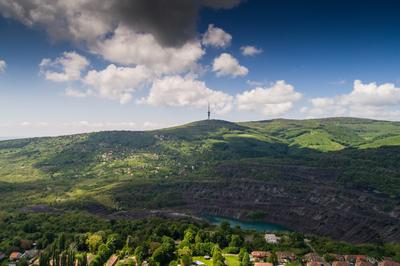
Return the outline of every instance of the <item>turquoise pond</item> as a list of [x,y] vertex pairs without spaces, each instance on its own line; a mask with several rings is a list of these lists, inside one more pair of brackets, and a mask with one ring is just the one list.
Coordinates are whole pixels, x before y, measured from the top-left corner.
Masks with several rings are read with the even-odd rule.
[[256,221],[243,221],[232,218],[218,216],[208,215],[204,215],[203,217],[207,220],[213,224],[217,225],[221,223],[222,221],[226,221],[230,223],[231,227],[239,226],[243,229],[249,230],[253,230],[261,232],[279,232],[290,231],[290,230],[284,227],[277,224],[268,223],[264,222]]

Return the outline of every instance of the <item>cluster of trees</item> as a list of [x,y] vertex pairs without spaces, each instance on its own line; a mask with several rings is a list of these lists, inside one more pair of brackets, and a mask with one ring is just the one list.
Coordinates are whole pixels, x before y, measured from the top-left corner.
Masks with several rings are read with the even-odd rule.
[[[297,233],[283,233],[279,244],[275,245],[266,243],[262,233],[251,231],[244,231],[237,227],[233,228],[225,221],[216,227],[203,222],[199,222],[188,219],[176,220],[157,218],[134,220],[107,220],[81,213],[49,214],[17,213],[11,214],[0,213],[0,252],[8,254],[14,251],[22,251],[29,249],[30,243],[36,242],[37,248],[41,250],[40,266],[55,265],[72,266],[76,260],[78,266],[94,266],[103,265],[114,254],[120,258],[119,266],[128,265],[140,265],[145,259],[151,265],[189,265],[192,261],[194,256],[208,256],[212,257],[214,265],[224,265],[224,253],[237,254],[242,265],[249,265],[249,252],[254,250],[285,251],[291,251],[300,257],[311,250],[304,242],[305,235]],[[377,258],[388,256],[400,261],[400,244],[380,244],[354,245],[313,236],[307,236],[316,250],[321,254],[331,253],[346,254],[366,254]]]
[[[141,262],[145,257],[150,265],[191,265],[193,256],[202,256],[207,255],[212,256],[214,265],[224,265],[224,258],[222,253],[238,253],[245,241],[243,237],[244,231],[230,228],[229,224],[224,223],[219,227],[215,228],[199,227],[193,225],[184,230],[182,238],[174,238],[166,232],[163,226],[158,227],[154,234],[149,238],[152,240],[144,243],[136,244],[138,243],[133,236],[128,236],[126,243],[119,254],[121,258],[133,256],[137,263]],[[242,248],[243,251],[247,250]],[[248,259],[248,253],[246,251]]]

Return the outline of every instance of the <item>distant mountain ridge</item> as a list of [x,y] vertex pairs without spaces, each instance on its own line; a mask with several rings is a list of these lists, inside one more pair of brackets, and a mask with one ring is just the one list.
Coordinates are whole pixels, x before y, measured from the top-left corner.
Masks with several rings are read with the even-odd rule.
[[13,140],[22,138],[23,137],[19,137],[7,136],[9,137],[6,136],[4,137],[0,137],[0,141],[7,140]]
[[326,118],[327,119],[291,120],[282,119],[234,123],[220,120],[203,120],[176,127],[149,131],[109,131],[57,137],[36,138],[0,141],[0,208],[13,210],[37,205],[60,209],[75,209],[113,216],[123,211],[132,216],[138,211],[161,210],[171,210],[197,214],[216,214],[251,220],[255,216],[262,220],[283,225],[294,230],[326,235],[355,242],[370,241],[400,241],[400,122],[395,122],[353,118]]

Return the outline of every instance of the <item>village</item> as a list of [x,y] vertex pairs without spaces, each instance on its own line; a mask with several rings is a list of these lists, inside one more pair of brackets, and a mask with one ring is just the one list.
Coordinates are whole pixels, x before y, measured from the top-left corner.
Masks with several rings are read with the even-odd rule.
[[[243,254],[222,254],[224,261],[224,265],[231,266],[248,266],[252,265],[257,266],[293,266],[297,265],[312,266],[400,266],[400,264],[390,257],[376,258],[361,254],[333,254],[335,253],[319,254],[316,252],[312,252],[299,256],[290,251],[254,250],[248,253],[244,252],[248,255],[248,263],[243,263]],[[17,266],[42,266],[41,257],[42,251],[36,248],[36,242],[24,241],[25,250],[21,252],[15,251],[8,255],[0,252],[0,265]],[[139,265],[136,256],[123,255],[123,252],[117,252],[108,258],[104,265],[109,266],[135,265],[150,266],[153,265],[145,260]],[[210,254],[208,255],[191,257],[190,263],[186,264],[182,262],[177,265],[184,266],[221,265],[213,262],[214,255]],[[279,243],[281,238],[273,233],[265,233],[264,238],[266,243],[274,245]],[[81,263],[75,258],[71,264],[75,266],[94,265],[93,260],[96,255],[88,253],[85,263]],[[64,262],[60,258],[59,266],[69,265],[66,258]],[[308,238],[303,241],[313,250]],[[176,241],[176,245],[180,245],[181,241]],[[48,265],[55,265],[52,260]]]

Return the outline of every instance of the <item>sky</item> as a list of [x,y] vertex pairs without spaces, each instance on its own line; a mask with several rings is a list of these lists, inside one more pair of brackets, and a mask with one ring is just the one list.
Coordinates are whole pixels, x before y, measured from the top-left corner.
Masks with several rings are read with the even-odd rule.
[[107,0],[0,0],[0,138],[48,136],[107,130],[147,130],[177,125],[207,118],[207,105],[211,106],[211,118],[235,121],[264,120],[278,118],[305,119],[338,116],[347,116],[398,121],[400,117],[400,2],[387,0],[302,0],[134,0],[111,1]]

